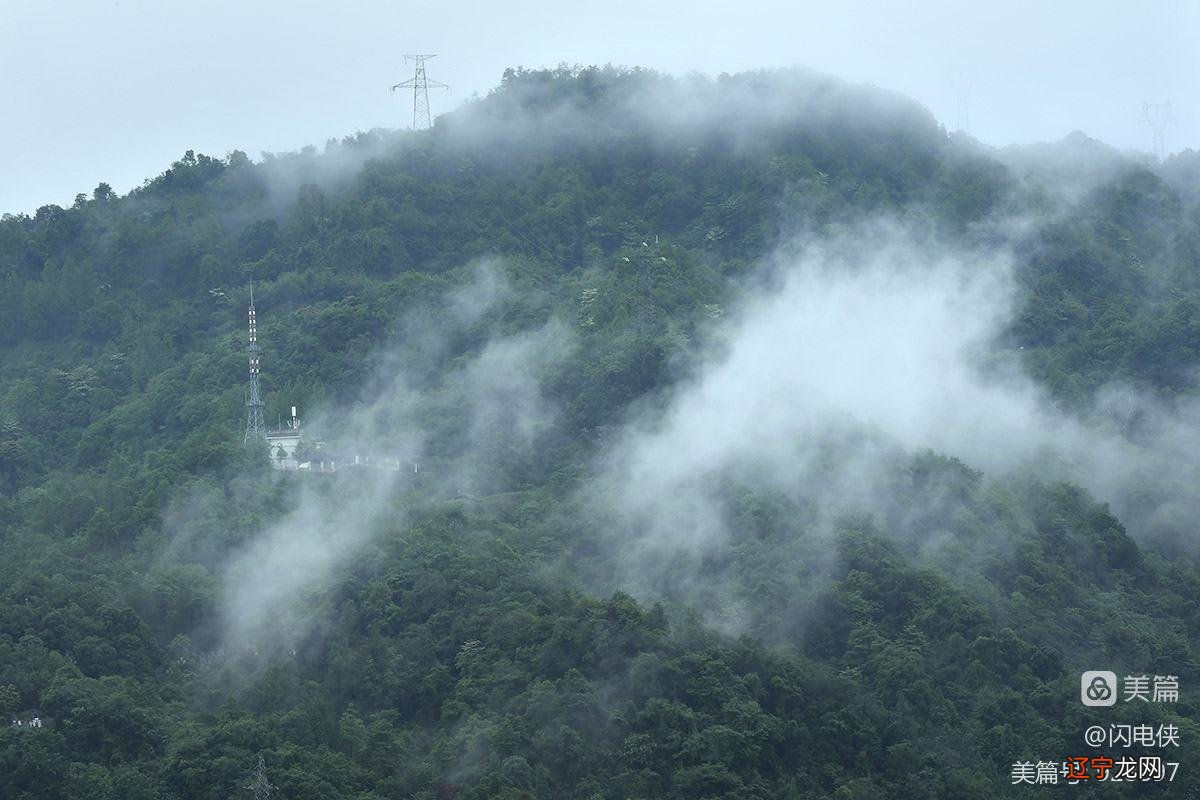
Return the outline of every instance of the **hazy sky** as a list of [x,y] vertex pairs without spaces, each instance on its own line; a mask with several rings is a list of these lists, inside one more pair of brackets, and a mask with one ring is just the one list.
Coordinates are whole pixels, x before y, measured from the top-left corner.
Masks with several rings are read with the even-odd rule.
[[969,104],[971,133],[989,144],[1055,140],[1076,128],[1121,148],[1150,149],[1150,131],[1141,118],[1143,101],[1172,101],[1175,120],[1165,136],[1168,150],[1200,147],[1200,0],[1054,2],[913,0],[903,2],[742,0],[736,3],[608,0],[583,4],[529,0],[436,3],[282,0],[0,0],[0,212],[28,212],[48,202],[66,205],[104,180],[123,193],[165,168],[189,148],[218,157],[238,148],[257,158],[261,151],[288,151],[377,126],[400,127],[411,121],[411,96],[391,95],[387,87],[412,75],[400,56],[407,52],[437,53],[428,74],[454,87],[430,97],[435,115],[495,86],[506,66],[552,66],[559,63],[642,65],[673,73],[693,71],[715,74],[764,67],[801,65],[904,92],[926,105],[950,128],[957,119],[953,75],[974,68]]

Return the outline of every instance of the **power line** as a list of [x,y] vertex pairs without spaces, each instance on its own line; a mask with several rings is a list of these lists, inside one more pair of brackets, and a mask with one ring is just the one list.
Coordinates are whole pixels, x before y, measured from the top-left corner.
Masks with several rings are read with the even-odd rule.
[[406,63],[411,61],[415,63],[415,73],[413,78],[391,86],[393,92],[397,89],[413,89],[413,116],[412,129],[417,130],[431,127],[431,117],[429,107],[428,88],[438,88],[451,89],[448,85],[427,77],[425,66],[425,61],[436,56],[436,54],[407,54],[403,56]]

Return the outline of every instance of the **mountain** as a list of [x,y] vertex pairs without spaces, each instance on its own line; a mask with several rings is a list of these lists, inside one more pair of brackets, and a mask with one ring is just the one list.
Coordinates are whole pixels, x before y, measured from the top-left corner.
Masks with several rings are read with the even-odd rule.
[[[988,798],[1013,796],[1013,766],[1094,753],[1080,742],[1088,725],[1119,723],[1178,729],[1179,747],[1099,749],[1117,758],[1149,752],[1182,764],[1172,784],[1127,789],[1195,795],[1197,653],[1197,368],[1200,364],[1200,211],[1189,153],[1156,165],[1073,133],[1063,143],[994,151],[942,129],[924,108],[898,95],[803,70],[683,78],[610,68],[507,71],[499,87],[417,132],[369,131],[292,154],[215,158],[191,152],[124,197],[102,184],[71,206],[0,218],[0,713],[27,723],[0,731],[0,796],[16,798],[208,798],[246,796],[257,761],[282,798]],[[250,284],[257,314],[266,420],[272,427],[298,405],[304,432],[331,454],[395,458],[401,470],[347,469],[328,475],[273,469],[266,446],[244,442]],[[1179,678],[1180,700],[1085,708],[1079,696],[1082,670]],[[1107,788],[1089,781],[1069,791],[1097,797]]]

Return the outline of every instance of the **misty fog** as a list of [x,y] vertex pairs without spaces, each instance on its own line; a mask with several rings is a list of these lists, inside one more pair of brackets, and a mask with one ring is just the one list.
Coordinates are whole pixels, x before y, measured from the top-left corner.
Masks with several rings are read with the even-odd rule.
[[[1003,343],[1015,300],[1011,256],[1006,249],[969,250],[881,220],[838,238],[791,243],[761,269],[765,277],[711,331],[684,381],[656,403],[641,405],[595,458],[594,474],[579,488],[582,506],[607,524],[599,541],[618,566],[614,585],[643,597],[687,598],[731,630],[739,627],[737,602],[703,565],[707,557],[731,545],[731,515],[716,487],[729,480],[779,493],[806,507],[806,524],[819,538],[846,512],[886,518],[911,498],[896,497],[887,477],[898,453],[932,449],[994,476],[1029,468],[1046,480],[1071,479],[1111,505],[1134,535],[1191,539],[1190,520],[1200,508],[1200,478],[1186,454],[1197,442],[1196,409],[1169,410],[1127,388],[1111,387],[1087,420],[1060,410],[1019,368],[1016,352]],[[371,473],[348,494],[302,488],[292,511],[260,532],[224,565],[226,645],[235,649],[296,641],[311,624],[311,605],[335,570],[377,537],[401,535],[406,526],[403,497],[412,484],[407,465],[420,465],[422,488],[449,501],[512,491],[496,467],[514,454],[532,455],[561,418],[547,400],[544,380],[571,350],[571,332],[561,319],[512,334],[498,334],[482,319],[510,296],[500,262],[481,268],[437,310],[442,326],[409,331],[382,357],[367,398],[350,409],[323,409],[311,423],[314,430],[340,430],[354,447],[369,452],[375,442],[393,442],[407,467],[401,473]],[[457,430],[423,431],[423,403],[461,408]],[[481,323],[482,343],[469,354],[443,363],[450,339]],[[1124,435],[1112,404],[1143,419],[1138,442]],[[913,545],[935,559],[940,531],[929,530]],[[427,452],[431,435],[439,438],[438,453]]]
[[[725,293],[733,298],[686,353],[679,383],[626,409],[620,429],[607,432],[573,493],[600,550],[614,566],[596,585],[646,598],[683,599],[712,614],[711,621],[736,632],[743,612],[709,557],[731,548],[737,519],[721,486],[756,487],[788,499],[806,531],[820,539],[846,514],[864,515],[884,525],[915,498],[897,496],[889,477],[899,457],[929,451],[951,457],[993,479],[1022,470],[1048,481],[1067,480],[1084,487],[1112,508],[1133,535],[1191,551],[1196,544],[1192,522],[1200,508],[1200,472],[1190,455],[1200,443],[1200,404],[1172,408],[1136,389],[1113,383],[1101,392],[1091,413],[1066,412],[1025,372],[1008,332],[1018,305],[1014,252],[1035,221],[1003,215],[965,237],[936,232],[912,219],[884,217],[821,227],[798,215],[783,225],[798,232]],[[398,473],[372,473],[346,493],[300,485],[290,510],[221,561],[224,648],[293,644],[312,626],[315,603],[338,568],[379,537],[402,536],[407,526],[406,498],[414,487],[450,504],[518,491],[520,471],[567,432],[563,409],[554,406],[548,384],[576,349],[574,320],[552,318],[516,328],[503,314],[519,292],[507,283],[503,258],[459,270],[458,289],[398,320],[390,342],[369,361],[376,366],[351,406],[303,409],[307,428],[336,439],[342,451],[397,457],[405,467]],[[498,106],[472,105],[438,125],[453,147],[473,155],[460,169],[499,169],[506,158],[532,157],[547,139],[564,147],[634,129],[664,154],[713,145],[751,154],[761,147],[755,132],[792,126],[792,135],[835,138],[849,128],[861,135],[904,118],[916,132],[936,130],[926,111],[902,98],[871,92],[875,105],[856,105],[847,86],[814,72],[747,74],[726,80],[652,78],[633,95],[615,94],[609,104],[581,110],[568,99],[547,104],[524,89]],[[331,147],[324,161],[310,153],[267,160],[265,179],[282,215],[288,198],[314,181],[333,193],[352,183],[368,160],[419,154],[373,134]],[[1057,214],[1120,167],[1119,158],[1098,144],[1073,139],[1071,180],[1053,179],[1038,148],[1004,154],[1026,189],[1054,189]],[[170,552],[194,545],[198,501],[182,500],[170,518]],[[926,530],[903,543],[936,560],[946,531]],[[937,141],[914,132],[909,146],[933,149]],[[805,568],[815,582],[820,558]]]

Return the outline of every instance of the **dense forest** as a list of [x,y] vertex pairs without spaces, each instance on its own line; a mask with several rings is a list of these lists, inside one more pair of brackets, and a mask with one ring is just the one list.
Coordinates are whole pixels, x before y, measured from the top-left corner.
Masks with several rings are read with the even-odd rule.
[[[1196,451],[1176,452],[1172,469],[1138,468],[1112,498],[1089,465],[1061,471],[1031,459],[995,469],[853,418],[814,431],[803,479],[763,480],[754,468],[714,470],[696,479],[713,534],[701,541],[697,504],[638,477],[624,454],[728,353],[737,353],[736,327],[785,281],[788,260],[823,248],[872,248],[870,231],[900,228],[919,248],[1003,253],[1015,296],[977,366],[1015,365],[1054,416],[1148,453],[1200,398],[1200,155],[1188,151],[1158,163],[1075,134],[1060,143],[994,150],[952,133],[909,99],[804,70],[676,79],[636,69],[509,70],[498,87],[419,131],[371,131],[292,154],[212,157],[191,152],[123,197],[103,183],[70,206],[0,217],[0,716],[44,724],[0,727],[0,796],[7,798],[249,798],[258,761],[281,799],[681,798],[999,798],[1058,789],[1011,785],[1011,765],[1089,754],[1082,731],[1097,722],[1178,726],[1175,782],[1071,786],[1074,795],[1200,797],[1196,680],[1200,682],[1200,541],[1183,484],[1195,475]],[[396,455],[404,470],[306,475],[272,470],[265,446],[245,443],[246,317],[253,282],[269,424],[294,406],[332,450]],[[1078,675],[1088,669],[1180,677],[1179,703],[1083,707]],[[870,496],[841,485],[869,469]],[[650,487],[627,514],[631,483]],[[706,452],[672,447],[672,464]],[[696,438],[721,438],[721,417]]]

